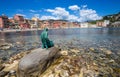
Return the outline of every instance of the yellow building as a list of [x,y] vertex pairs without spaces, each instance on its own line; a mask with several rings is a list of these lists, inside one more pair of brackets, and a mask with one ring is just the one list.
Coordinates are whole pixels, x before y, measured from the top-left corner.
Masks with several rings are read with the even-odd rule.
[[38,19],[40,18],[34,17],[33,16],[32,21],[35,23],[32,24],[32,28],[41,28],[41,21]]

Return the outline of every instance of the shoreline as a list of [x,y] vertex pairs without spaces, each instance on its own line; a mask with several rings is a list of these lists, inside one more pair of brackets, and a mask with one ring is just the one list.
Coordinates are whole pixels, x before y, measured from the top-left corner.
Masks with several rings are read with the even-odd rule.
[[0,31],[1,32],[14,32],[27,31],[32,31],[39,30],[43,30],[41,29],[6,29],[2,31]]
[[[5,29],[2,31],[0,31],[1,32],[14,32],[27,31],[31,31],[44,30],[40,28],[33,28],[31,29]],[[82,27],[84,28],[78,27],[68,27],[64,28],[47,28],[51,30],[52,29],[70,29],[77,28],[84,29],[88,29],[86,28]],[[90,28],[104,28],[102,27],[87,27]]]

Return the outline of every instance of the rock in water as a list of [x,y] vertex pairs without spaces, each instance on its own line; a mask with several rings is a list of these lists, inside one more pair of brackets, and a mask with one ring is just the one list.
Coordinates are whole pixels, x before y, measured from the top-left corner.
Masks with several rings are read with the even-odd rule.
[[59,54],[59,49],[55,47],[54,47],[47,49],[43,49],[39,48],[35,50],[34,50],[30,53],[22,58],[19,63],[18,66],[18,77],[26,77],[35,76],[35,77],[39,75],[44,72],[47,68],[58,55],[59,57],[58,52]]

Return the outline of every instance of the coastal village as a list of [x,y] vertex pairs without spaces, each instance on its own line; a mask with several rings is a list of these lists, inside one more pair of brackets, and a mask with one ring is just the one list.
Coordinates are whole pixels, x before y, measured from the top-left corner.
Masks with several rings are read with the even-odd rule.
[[51,20],[53,19],[49,20],[40,20],[39,17],[34,17],[30,19],[23,18],[25,17],[23,16],[18,14],[14,15],[14,16],[13,18],[9,18],[9,17],[3,14],[3,15],[0,16],[0,27],[1,31],[3,29],[31,29],[38,28],[43,29],[45,27],[50,28],[48,29],[53,28],[51,29],[56,28],[90,28],[103,27],[107,27],[108,23],[109,25],[109,20],[99,21],[95,22],[97,23],[85,22],[72,22],[65,20]]
[[[2,39],[0,39],[0,43],[1,43],[0,47],[0,51],[2,56],[0,56],[0,77],[120,77],[120,60],[119,33],[120,32],[119,28],[116,28],[119,30],[111,30],[113,34],[113,37],[110,31],[107,34],[108,38],[107,36],[105,40],[104,31],[101,36],[99,37],[95,36],[97,33],[93,32],[96,34],[94,36],[92,35],[94,39],[95,40],[90,40],[88,35],[86,36],[84,32],[84,37],[88,37],[86,39],[84,38],[81,39],[77,37],[72,36],[72,39],[69,40],[70,37],[66,38],[62,37],[62,39],[68,39],[66,40],[61,40],[61,37],[59,41],[58,40],[59,36],[55,36],[57,37],[58,44],[56,41],[56,45],[52,48],[48,49],[44,49],[38,48],[41,46],[41,42],[37,41],[38,37],[34,36],[31,37],[22,35],[22,34],[26,34],[27,30],[42,29],[46,27],[50,29],[61,29],[61,30],[65,28],[100,28],[100,30],[103,31],[101,28],[104,27],[120,27],[120,13],[117,15],[111,15],[105,16],[104,15],[103,20],[90,21],[84,22],[72,22],[65,20],[40,20],[39,17],[33,17],[32,19],[28,19],[24,18],[24,16],[16,14],[13,18],[9,18],[9,17],[5,15],[1,15],[0,18],[0,28]],[[4,36],[6,33],[6,36],[12,36],[7,39],[7,42],[5,37]],[[8,32],[10,33],[5,32],[8,30],[13,30],[13,32]],[[33,35],[37,35],[36,31],[33,31]],[[76,29],[72,30],[73,34]],[[17,31],[21,30],[19,31],[21,32],[14,32],[14,30]],[[15,36],[11,33],[16,33],[16,35]],[[102,38],[103,37],[104,39],[99,39],[98,38]],[[82,32],[80,36],[82,37]],[[96,37],[98,39],[96,42]],[[97,46],[91,46],[93,45],[91,44],[95,45]],[[117,39],[115,39],[116,37],[117,35]],[[86,40],[81,40],[84,39]]]
[[99,1],[91,0],[0,0],[0,77],[120,77],[120,0],[97,0]]

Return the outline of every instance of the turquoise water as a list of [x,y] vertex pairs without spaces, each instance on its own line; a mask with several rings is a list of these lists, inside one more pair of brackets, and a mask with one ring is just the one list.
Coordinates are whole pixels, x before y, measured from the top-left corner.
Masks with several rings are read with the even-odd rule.
[[[111,50],[115,52],[120,52],[120,28],[73,28],[69,29],[53,29],[49,30],[49,38],[54,41],[55,44],[62,45],[70,45],[72,42],[72,46],[76,46],[82,48],[87,48],[91,47],[98,48],[106,48]],[[40,30],[36,30],[38,31],[26,31],[12,32],[6,33],[8,32],[4,33],[6,32],[0,32],[0,45],[4,44],[5,43],[9,43],[13,45],[10,49],[4,50],[0,50],[0,57],[3,56],[11,56],[13,54],[17,54],[15,53],[19,52],[32,49],[32,48],[36,48],[41,47],[41,42],[39,37],[41,32],[43,32]]]

